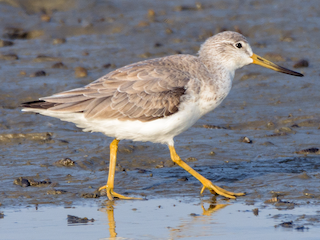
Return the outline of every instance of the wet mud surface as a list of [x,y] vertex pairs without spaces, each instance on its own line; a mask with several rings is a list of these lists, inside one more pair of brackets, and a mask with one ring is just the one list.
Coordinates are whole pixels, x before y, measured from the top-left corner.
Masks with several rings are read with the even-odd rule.
[[[319,34],[320,10],[318,1],[243,1],[239,3],[235,1],[183,1],[150,2],[141,0],[141,4],[128,1],[0,1],[0,166],[0,208],[38,204],[49,204],[69,206],[87,201],[103,201],[107,199],[103,192],[99,193],[97,189],[106,183],[109,159],[109,144],[113,140],[99,133],[84,133],[72,124],[43,116],[21,112],[20,104],[61,91],[83,86],[117,68],[137,61],[174,54],[196,54],[201,43],[210,36],[223,30],[239,31],[247,37],[255,53],[288,68],[302,72],[306,77],[298,78],[278,73],[256,66],[248,66],[236,72],[233,88],[224,102],[216,109],[202,118],[189,130],[175,138],[176,152],[197,171],[218,185],[235,192],[245,191],[247,195],[236,200],[248,204],[260,203],[274,206],[278,209],[291,209],[301,205],[311,205],[318,209],[320,201],[319,181],[320,177],[320,101]],[[198,200],[201,186],[197,180],[171,162],[167,146],[149,143],[121,141],[119,145],[118,164],[115,180],[116,192],[150,199],[184,197]],[[211,199],[211,194],[206,190],[203,199]],[[320,217],[316,216],[314,223],[319,225]]]

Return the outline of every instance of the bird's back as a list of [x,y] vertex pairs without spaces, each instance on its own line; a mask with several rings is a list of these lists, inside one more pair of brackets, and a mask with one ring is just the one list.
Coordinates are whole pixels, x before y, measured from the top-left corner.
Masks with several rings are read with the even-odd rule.
[[41,113],[45,111],[64,113],[83,113],[85,118],[90,119],[101,119],[116,118],[120,120],[131,120],[150,121],[169,116],[175,113],[179,110],[180,103],[190,97],[190,94],[199,94],[202,79],[207,79],[209,74],[197,57],[189,55],[174,55],[166,57],[148,60],[128,65],[111,72],[88,85],[84,87],[63,92],[47,97],[40,98],[40,101],[25,103],[23,105],[25,111],[33,111]]

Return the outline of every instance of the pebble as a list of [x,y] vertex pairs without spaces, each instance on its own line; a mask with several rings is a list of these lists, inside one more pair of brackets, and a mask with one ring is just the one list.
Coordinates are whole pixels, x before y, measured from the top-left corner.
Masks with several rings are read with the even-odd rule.
[[62,44],[66,42],[66,39],[64,38],[55,38],[57,39],[53,39],[52,43],[55,45]]
[[85,193],[81,194],[81,197],[84,198],[99,198],[100,196],[100,194],[98,193]]
[[275,203],[281,201],[277,198],[279,197],[273,197],[273,198],[267,200],[263,203],[269,204],[267,203]]
[[156,15],[154,10],[153,9],[149,9],[148,12],[148,17],[152,17],[152,18],[156,16],[154,15]]
[[121,166],[123,165],[117,164],[116,168],[115,169],[115,170],[120,172],[124,172],[127,170],[123,167]]
[[225,127],[218,126],[214,125],[210,125],[206,124],[202,126],[205,128],[210,129],[228,129]]
[[13,60],[17,60],[20,58],[15,54],[12,53],[8,54],[4,54],[0,55],[0,59],[5,60],[11,61]]
[[61,62],[58,62],[54,64],[53,63],[52,68],[67,69],[67,66],[65,65]]
[[16,185],[20,185],[22,187],[36,186],[47,185],[51,184],[51,181],[47,179],[42,181],[36,181],[31,178],[26,178],[20,177],[16,179],[15,179],[13,183]]
[[272,146],[276,145],[271,142],[267,141],[268,142],[264,142],[262,145],[268,146]]
[[164,164],[161,160],[160,164],[156,165],[155,168],[163,168],[164,166]]
[[284,222],[278,225],[279,226],[286,228],[293,228],[293,222],[291,221],[289,222]]
[[33,73],[28,77],[39,77],[46,76],[47,75],[45,71],[41,70],[39,71],[38,71],[34,73]]
[[12,46],[14,43],[12,41],[2,40],[0,38],[0,47]]
[[276,132],[280,132],[293,133],[297,133],[290,128],[288,127],[282,127],[278,130],[276,130]]
[[188,157],[190,158],[186,158],[185,161],[188,162],[193,162],[198,161],[198,159],[194,157]]
[[244,137],[240,138],[240,141],[246,143],[250,143],[251,145],[252,141],[253,140],[251,140],[247,137]]
[[144,169],[136,169],[138,170],[137,173],[145,173],[148,172]]
[[88,74],[87,75],[87,70],[83,67],[76,67],[75,70],[75,74],[76,78],[82,78],[87,76]]
[[266,124],[267,128],[271,129],[275,127],[275,124],[273,122],[269,122]]
[[169,28],[165,28],[167,29],[165,30],[167,34],[172,34],[173,32],[173,30]]
[[41,21],[46,22],[50,22],[51,18],[48,14],[42,14],[41,17]]
[[150,25],[150,23],[146,21],[140,21],[137,25],[137,27],[146,27]]
[[309,66],[309,62],[307,60],[303,59],[299,61],[292,66],[295,68],[299,68],[308,67]]
[[41,62],[52,61],[56,61],[60,59],[56,57],[54,57],[44,55],[39,55],[32,61],[37,62]]
[[5,38],[14,39],[26,39],[28,36],[28,32],[20,28],[9,27],[4,29],[3,37]]
[[73,166],[77,163],[69,158],[64,158],[62,159],[55,162],[54,161],[54,165],[58,166],[62,166],[67,167]]
[[259,210],[260,209],[256,208],[252,210],[253,214],[256,216],[260,215],[259,214]]
[[105,64],[101,67],[106,68],[116,68],[116,65],[114,64],[108,63],[106,64]]
[[88,219],[87,217],[81,218],[76,216],[70,215],[68,215],[67,218],[68,224],[83,223],[93,222],[96,221],[92,218],[93,219]]
[[266,137],[273,137],[284,136],[289,135],[285,132],[278,132],[273,134],[267,135],[264,136]]
[[139,56],[137,57],[144,58],[149,58],[153,55],[151,53],[147,52],[146,52],[142,54],[137,55]]
[[186,177],[182,177],[177,180],[179,181],[188,181],[188,178]]
[[194,213],[190,213],[190,216],[194,217],[201,216],[198,214]]
[[68,191],[63,190],[59,190],[51,189],[53,190],[48,190],[47,193],[47,195],[58,195],[66,193]]
[[307,148],[309,149],[305,149],[295,152],[297,154],[320,154],[320,150],[317,148]]
[[182,5],[174,7],[174,11],[189,11],[202,10],[203,8],[202,4],[198,2],[197,3],[196,1],[195,6],[190,6]]
[[44,132],[46,133],[8,133],[0,134],[0,141],[8,141],[18,139],[24,139],[38,141],[44,141],[51,140],[53,134],[49,132]]
[[30,186],[30,183],[28,179],[21,179],[20,185],[23,187],[27,187]]

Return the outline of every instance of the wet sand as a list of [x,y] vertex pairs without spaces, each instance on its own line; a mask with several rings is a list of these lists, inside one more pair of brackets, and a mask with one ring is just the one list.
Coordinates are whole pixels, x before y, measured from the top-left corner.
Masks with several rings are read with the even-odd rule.
[[[235,192],[246,191],[247,195],[236,200],[239,204],[267,204],[272,209],[289,209],[309,206],[318,210],[320,201],[319,182],[320,97],[319,66],[319,14],[317,1],[246,1],[239,3],[232,1],[201,1],[201,5],[193,1],[148,2],[104,1],[89,2],[85,1],[13,1],[0,1],[0,116],[0,197],[0,212],[8,209],[39,205],[76,206],[88,203],[100,206],[107,198],[97,192],[98,187],[106,183],[107,177],[110,138],[98,133],[84,133],[72,124],[34,114],[22,113],[19,107],[20,103],[58,92],[82,86],[119,67],[142,60],[174,54],[196,54],[201,43],[210,36],[223,30],[239,31],[247,37],[255,53],[279,64],[305,74],[305,78],[296,78],[256,66],[249,66],[237,71],[230,95],[215,111],[205,116],[186,132],[176,137],[175,142],[177,153],[199,172],[218,185]],[[200,202],[200,183],[183,170],[171,163],[168,148],[162,145],[127,141],[120,141],[115,187],[117,192],[153,199],[182,197]],[[320,215],[316,212],[311,227],[319,228]],[[201,199],[211,201],[212,195],[206,191]],[[286,221],[282,210],[279,219]],[[295,65],[304,58],[307,63]],[[223,198],[217,197],[218,201],[226,202]]]

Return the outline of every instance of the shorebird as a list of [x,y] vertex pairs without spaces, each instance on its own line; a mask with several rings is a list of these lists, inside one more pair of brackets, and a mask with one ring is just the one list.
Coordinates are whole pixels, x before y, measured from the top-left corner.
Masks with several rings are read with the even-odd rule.
[[246,194],[231,192],[217,186],[183,162],[175,150],[173,138],[188,129],[200,118],[217,107],[227,96],[232,86],[235,70],[249,64],[257,64],[270,69],[290,75],[302,77],[302,74],[279,66],[253,53],[249,43],[243,35],[235,32],[225,31],[208,38],[202,45],[197,56],[183,54],[170,56],[142,61],[128,65],[113,71],[82,88],[78,88],[41,98],[37,101],[22,103],[23,111],[34,112],[53,117],[66,121],[75,123],[77,127],[81,128],[86,132],[101,132],[110,137],[114,138],[110,145],[110,158],[108,180],[106,185],[99,188],[100,191],[105,189],[109,200],[113,200],[115,196],[121,199],[136,199],[132,197],[124,196],[114,191],[114,181],[118,144],[120,140],[126,139],[136,141],[148,141],[168,145],[172,161],[184,169],[200,181],[203,186],[200,193],[201,195],[206,188],[212,193],[233,199]]

